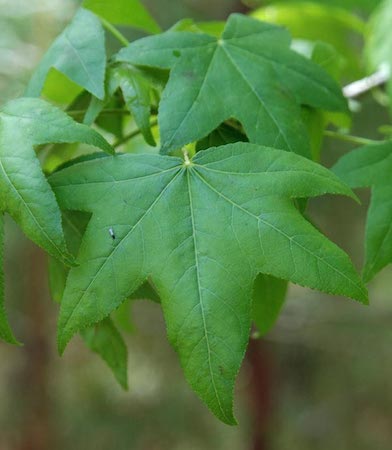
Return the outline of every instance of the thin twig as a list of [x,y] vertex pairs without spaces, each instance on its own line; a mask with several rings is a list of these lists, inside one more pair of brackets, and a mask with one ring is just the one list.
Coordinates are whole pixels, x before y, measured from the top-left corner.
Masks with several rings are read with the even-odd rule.
[[367,92],[376,87],[384,84],[390,79],[391,73],[389,66],[384,63],[375,73],[362,79],[355,81],[349,84],[343,88],[343,93],[346,98],[355,98]]
[[349,142],[361,145],[365,145],[374,144],[378,142],[380,142],[379,141],[361,137],[345,134],[333,131],[328,130],[324,130],[324,135],[331,138],[338,139],[342,141]]
[[127,38],[116,28],[109,22],[105,19],[101,17],[100,18],[101,22],[104,27],[120,42],[123,44],[121,45],[128,46],[129,42]]
[[[112,146],[114,148],[116,148],[120,146],[129,140],[130,140],[139,135],[142,134],[142,130],[141,129],[137,129],[124,136],[116,141]],[[155,120],[150,123],[150,127],[153,127],[157,125],[159,123]]]
[[[101,114],[108,115],[117,114],[121,114],[126,115],[131,113],[128,110],[124,109],[104,109],[100,112],[100,116]],[[82,116],[88,111],[86,110],[71,110],[67,111],[64,111],[69,115],[79,117],[77,116]]]

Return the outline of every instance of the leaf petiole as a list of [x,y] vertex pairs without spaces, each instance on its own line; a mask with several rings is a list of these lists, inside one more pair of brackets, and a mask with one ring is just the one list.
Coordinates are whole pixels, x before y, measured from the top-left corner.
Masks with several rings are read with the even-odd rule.
[[337,132],[335,131],[328,130],[324,130],[324,135],[331,138],[337,139],[343,141],[361,145],[367,145],[372,144],[380,142],[379,141],[371,139],[355,136]]
[[116,28],[108,21],[102,17],[100,17],[100,20],[105,29],[110,32],[122,45],[127,46],[129,45],[129,42],[127,38]]

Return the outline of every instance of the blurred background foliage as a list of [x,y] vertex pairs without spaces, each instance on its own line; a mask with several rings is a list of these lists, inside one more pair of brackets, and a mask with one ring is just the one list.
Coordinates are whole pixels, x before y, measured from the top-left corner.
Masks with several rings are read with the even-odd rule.
[[[392,300],[391,269],[385,269],[370,285],[371,307],[365,307],[345,299],[335,298],[291,285],[288,298],[277,325],[261,340],[252,340],[237,386],[236,405],[240,426],[231,428],[219,423],[198,400],[185,382],[176,356],[166,340],[163,320],[158,304],[136,301],[131,312],[134,331],[127,338],[129,353],[129,392],[122,392],[110,372],[97,356],[86,350],[79,338],[74,340],[63,358],[58,357],[55,346],[55,321],[57,306],[50,300],[45,269],[45,256],[22,236],[12,222],[8,220],[6,246],[7,308],[18,337],[26,344],[18,349],[0,343],[0,450],[44,450],[48,449],[101,450],[243,450],[247,449],[296,450],[390,450],[392,443]],[[374,0],[265,1],[259,0],[145,0],[145,4],[164,29],[185,17],[201,20],[224,20],[232,11],[249,12],[253,7],[255,17],[287,26],[295,39],[295,47],[306,54],[315,48],[315,42],[322,41],[334,48],[322,54],[339,59],[340,70],[334,75],[347,83],[368,73],[363,51],[369,16],[380,1]],[[68,22],[78,5],[73,0],[0,0],[0,103],[21,95],[34,68],[54,38]],[[363,255],[362,247],[368,192],[360,192],[363,203],[359,206],[349,200],[326,197],[310,202],[310,216],[326,234],[351,254],[357,266],[361,266]],[[387,110],[380,105],[381,90],[362,97],[353,116],[352,134],[380,139],[379,125],[391,123]],[[353,145],[325,139],[322,156],[323,163],[330,166]],[[129,39],[139,37],[142,33],[122,29]],[[108,51],[115,51],[117,43],[108,38]]]

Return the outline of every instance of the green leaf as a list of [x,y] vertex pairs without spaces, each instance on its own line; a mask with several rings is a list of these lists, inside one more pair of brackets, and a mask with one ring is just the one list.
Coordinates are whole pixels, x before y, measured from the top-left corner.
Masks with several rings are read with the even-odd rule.
[[7,319],[5,310],[4,305],[4,285],[3,264],[4,230],[4,219],[2,214],[0,214],[0,265],[1,263],[0,272],[0,339],[8,343],[13,344],[18,344],[18,342],[14,336],[12,332]]
[[247,142],[246,136],[238,130],[225,124],[222,124],[205,138],[197,142],[196,151],[200,151],[213,147],[236,142]]
[[132,115],[137,126],[141,131],[146,142],[152,146],[156,145],[155,140],[152,134],[150,124],[151,108],[152,86],[149,80],[145,78],[139,70],[128,65],[111,67],[108,71],[107,80],[106,97],[104,101],[97,99],[93,97],[83,122],[87,124],[92,124],[99,115],[104,107],[113,96],[117,89],[120,89],[124,98],[125,105]]
[[68,254],[64,239],[61,222],[61,215],[54,195],[42,171],[34,150],[34,146],[41,144],[67,142],[82,142],[102,149],[108,152],[112,152],[112,148],[98,133],[83,125],[74,122],[68,115],[40,99],[24,98],[9,102],[0,109],[0,211],[9,213],[20,226],[28,237],[44,249],[51,255],[62,260],[67,264],[72,263],[73,258]]
[[[101,356],[102,358],[112,370],[117,380],[124,389],[127,389],[127,349],[122,337],[110,318],[107,318],[93,326],[81,331],[82,338],[90,349]],[[81,243],[83,234],[91,217],[90,214],[77,211],[64,211],[63,216],[64,232],[68,248],[73,255],[77,254]],[[70,269],[57,260],[51,258],[49,266],[49,281],[52,297],[56,302],[61,303],[65,287],[66,280]]]
[[[391,26],[392,20],[392,0],[384,0],[374,12],[368,25],[365,52],[369,73],[378,70],[382,67],[391,74],[392,72],[392,54],[391,50],[392,46],[392,30]],[[392,82],[390,78],[387,84],[388,84],[388,92],[391,104],[392,106]]]
[[85,342],[90,349],[101,356],[102,358],[112,370],[117,380],[124,389],[128,389],[127,362],[127,350],[126,345],[121,335],[113,323],[111,319],[107,318],[94,326],[82,331],[81,334]]
[[250,141],[293,151],[309,157],[310,153],[306,129],[300,117],[300,103],[323,109],[345,111],[346,103],[337,84],[318,66],[290,49],[290,37],[284,29],[240,15],[235,14],[230,16],[222,36],[218,39],[207,34],[169,31],[161,35],[148,37],[135,42],[119,52],[115,60],[140,65],[171,69],[170,79],[163,93],[159,110],[159,121],[163,153],[169,152],[204,137],[226,120],[232,117],[241,122]]
[[107,0],[84,0],[83,6],[109,22],[116,25],[130,26],[144,30],[148,32],[155,33],[160,32],[160,27],[151,16],[140,0],[117,0],[112,2]]
[[275,323],[278,317],[285,300],[287,291],[288,284],[287,281],[269,275],[259,274],[256,278],[253,291],[253,319],[261,336],[262,336],[269,332]]
[[170,31],[188,31],[196,33],[203,33],[208,34],[214,36],[218,38],[222,35],[226,22],[222,21],[195,22],[193,19],[187,18],[181,20],[175,24],[170,28]]
[[369,281],[383,268],[392,261],[392,181],[391,177],[392,169],[392,141],[363,147],[353,151],[342,157],[334,167],[333,171],[353,188],[360,187],[372,187],[371,203],[368,213],[366,228],[366,233],[364,277],[365,281]]
[[[82,87],[78,85],[65,75],[52,67],[48,72],[42,90],[41,97],[63,108],[68,106],[84,92]],[[40,96],[38,94],[31,96]]]
[[379,6],[373,14],[369,23],[367,32],[366,53],[370,70],[377,70],[382,63],[386,63],[392,68],[392,56],[391,52],[392,40],[392,32],[391,28],[392,14],[392,0],[384,0]]
[[152,280],[161,299],[170,341],[179,355],[187,380],[198,394],[221,420],[229,424],[236,423],[231,410],[234,384],[248,341],[251,318],[251,299],[253,282],[258,272],[266,273],[323,291],[352,297],[366,303],[367,294],[347,255],[310,225],[295,208],[292,198],[317,196],[326,193],[338,193],[352,195],[351,191],[326,169],[295,154],[245,143],[237,143],[197,153],[193,160],[184,162],[180,158],[155,155],[138,155],[126,154],[77,164],[51,175],[50,182],[63,209],[82,210],[92,213],[77,259],[79,265],[70,270],[60,312],[58,341],[60,353],[76,332],[104,318],[114,310],[148,278]]
[[[321,4],[328,6],[328,7],[335,6],[347,9],[351,11],[354,10],[361,10],[367,12],[371,11],[379,4],[381,0],[312,0],[308,3]],[[294,4],[298,3],[298,0],[243,0],[243,3],[251,7],[259,6],[262,4],[270,3],[277,4]]]
[[339,7],[334,7],[330,5],[320,5],[309,2],[299,1],[282,3],[267,6],[252,12],[252,16],[260,20],[274,23],[280,25],[286,26],[289,30],[293,38],[314,41],[322,41],[331,45],[346,60],[345,75],[353,78],[361,76],[361,64],[357,47],[357,40],[362,38],[365,28],[364,21],[357,16]]
[[105,39],[103,28],[98,18],[90,12],[84,9],[79,9],[69,26],[60,34],[45,54],[38,67],[34,73],[25,92],[25,96],[32,97],[40,96],[42,90],[44,86],[46,78],[51,68],[54,68],[65,75],[76,84],[82,87],[97,97],[103,99],[104,95],[104,82],[106,62]]

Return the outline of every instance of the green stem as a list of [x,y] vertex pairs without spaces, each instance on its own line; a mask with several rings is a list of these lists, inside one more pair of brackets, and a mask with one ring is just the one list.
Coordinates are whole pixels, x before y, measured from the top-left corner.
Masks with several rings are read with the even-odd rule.
[[101,17],[100,18],[101,22],[104,27],[105,28],[120,42],[125,46],[129,46],[129,42],[127,38],[116,28],[109,22],[105,19]]
[[[109,115],[114,114],[122,114],[126,115],[130,113],[128,110],[124,109],[104,109],[99,113],[101,114],[105,114]],[[68,115],[75,116],[83,116],[86,112],[88,110],[67,110],[69,111],[65,111]]]
[[[141,134],[142,132],[141,128],[133,131],[119,139],[112,145],[114,149],[120,146],[126,142]],[[151,122],[150,125],[152,127],[156,126],[159,123],[155,120]]]
[[361,145],[366,145],[378,143],[380,141],[360,137],[341,133],[333,131],[327,130],[325,130],[324,133],[325,136],[343,141],[348,142],[349,142]]

